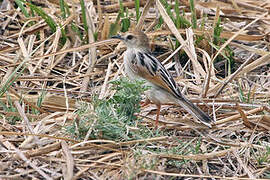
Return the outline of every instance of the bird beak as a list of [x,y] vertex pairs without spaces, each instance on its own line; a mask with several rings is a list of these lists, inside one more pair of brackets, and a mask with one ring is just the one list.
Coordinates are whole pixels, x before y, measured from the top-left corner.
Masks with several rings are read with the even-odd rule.
[[113,36],[110,38],[115,39],[124,40],[124,38],[118,34]]

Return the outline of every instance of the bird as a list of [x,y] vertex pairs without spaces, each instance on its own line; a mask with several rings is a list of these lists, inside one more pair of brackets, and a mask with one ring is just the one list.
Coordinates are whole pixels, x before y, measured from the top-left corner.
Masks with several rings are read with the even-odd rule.
[[185,109],[189,113],[194,117],[207,126],[211,128],[214,121],[209,115],[204,112],[185,97],[180,91],[180,89],[177,85],[171,74],[166,69],[158,59],[152,54],[149,43],[149,39],[145,33],[139,30],[128,32],[123,35],[122,36],[118,34],[110,38],[115,39],[121,40],[127,48],[123,55],[124,70],[129,79],[134,80],[142,79],[146,81],[146,86],[151,87],[145,92],[146,98],[145,105],[151,102],[157,106],[157,111],[155,123],[155,126],[158,127],[159,118],[160,114],[160,109],[162,104],[176,103]]

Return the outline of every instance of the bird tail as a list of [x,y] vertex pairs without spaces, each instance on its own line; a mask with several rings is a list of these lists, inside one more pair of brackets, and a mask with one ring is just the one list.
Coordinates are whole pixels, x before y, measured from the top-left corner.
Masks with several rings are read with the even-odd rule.
[[211,123],[215,121],[208,115],[199,108],[196,106],[194,104],[184,97],[181,97],[181,99],[178,98],[177,101],[180,106],[181,106],[192,115],[199,120],[204,124],[211,128]]

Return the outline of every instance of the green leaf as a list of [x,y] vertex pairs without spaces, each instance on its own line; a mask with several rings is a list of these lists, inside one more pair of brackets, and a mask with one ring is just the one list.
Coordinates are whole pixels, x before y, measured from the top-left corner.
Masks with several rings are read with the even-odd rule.
[[192,26],[195,30],[197,27],[197,21],[196,12],[194,0],[190,0],[190,7],[192,19]]
[[140,13],[139,9],[140,7],[140,0],[135,0],[135,4],[136,18],[137,23],[138,22],[141,14]]
[[[86,14],[86,10],[84,0],[80,0],[80,3],[82,11],[82,20],[84,29],[86,33],[87,34],[88,34],[88,27]],[[88,44],[88,39],[86,41]],[[89,36],[85,36],[87,37]]]
[[[56,30],[57,25],[56,24],[54,20],[45,12],[40,8],[28,2],[26,2],[24,3],[28,6],[35,12],[40,16],[41,16],[42,20],[43,18],[45,22],[46,22],[53,32],[57,31]],[[20,0],[22,1],[24,0]]]
[[24,3],[23,5],[22,1],[18,0],[15,0],[15,2],[21,10],[25,17],[29,18],[30,16],[25,7],[24,8]]
[[61,17],[65,19],[67,16],[66,11],[65,4],[64,0],[59,0],[61,15]]
[[0,89],[0,97],[2,97],[5,92],[6,94],[6,92],[9,88],[15,81],[23,72],[26,67],[24,65],[25,63],[23,62],[21,63],[20,63],[8,78],[6,82]]

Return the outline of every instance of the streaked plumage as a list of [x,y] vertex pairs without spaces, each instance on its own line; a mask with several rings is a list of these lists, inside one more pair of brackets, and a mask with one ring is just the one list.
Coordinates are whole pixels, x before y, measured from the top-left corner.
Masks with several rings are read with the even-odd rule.
[[179,89],[172,76],[165,68],[152,54],[149,47],[149,42],[147,36],[143,32],[139,31],[134,32],[128,33],[124,36],[120,36],[118,35],[111,38],[121,39],[126,45],[127,49],[124,53],[124,65],[126,73],[130,79],[139,79],[137,78],[146,79],[147,84],[152,88],[146,92],[147,98],[153,103],[157,105],[158,109],[156,120],[156,126],[159,118],[160,105],[170,103],[176,103],[178,104],[203,123],[211,128],[211,123],[214,120],[192,103],[182,95]]

